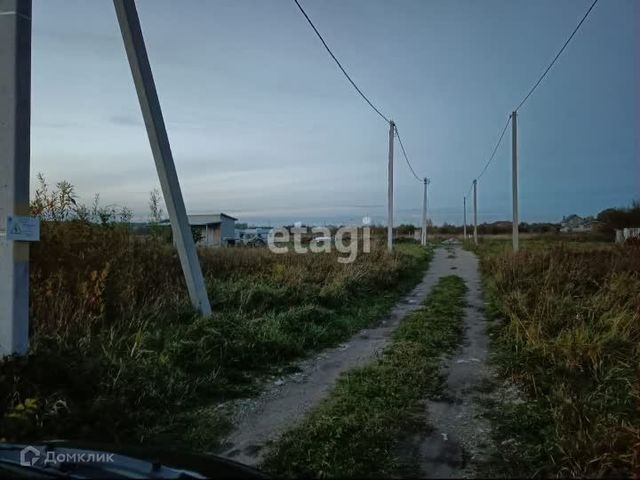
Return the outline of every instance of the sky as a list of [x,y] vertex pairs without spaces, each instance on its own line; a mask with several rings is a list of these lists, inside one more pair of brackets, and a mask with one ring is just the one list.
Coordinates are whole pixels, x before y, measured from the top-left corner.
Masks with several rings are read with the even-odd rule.
[[[300,221],[320,224],[357,222],[366,215],[378,223],[386,223],[388,126],[352,89],[291,0],[137,0],[138,10],[188,213],[225,212],[249,223],[278,224]],[[592,2],[587,0],[299,0],[336,55],[371,101],[397,125],[416,174],[429,177],[429,216],[434,223],[462,223],[463,198],[490,155],[507,118],[544,70]],[[521,221],[558,221],[567,214],[591,215],[610,206],[625,206],[640,197],[640,163],[638,155],[638,32],[640,3],[633,0],[601,0],[556,65],[518,114],[520,213]],[[148,216],[149,191],[160,186],[111,0],[33,0],[32,109],[32,174],[42,173],[50,184],[64,179],[73,183],[81,200],[88,203],[97,192],[105,205],[129,206],[139,220]],[[478,184],[478,222],[511,218],[511,142],[509,129],[491,165]],[[395,223],[420,223],[423,185],[413,177],[395,145]]]

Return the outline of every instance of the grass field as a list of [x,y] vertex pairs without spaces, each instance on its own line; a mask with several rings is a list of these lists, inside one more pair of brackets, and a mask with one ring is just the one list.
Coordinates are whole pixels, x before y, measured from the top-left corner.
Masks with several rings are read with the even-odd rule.
[[512,255],[508,242],[494,241],[482,242],[478,249],[485,281],[485,292],[490,303],[489,314],[496,322],[492,330],[494,361],[502,376],[514,382],[523,391],[524,402],[493,405],[490,411],[500,448],[492,468],[508,476],[630,476],[640,467],[640,279],[640,249],[593,242],[562,242],[546,237],[524,241],[522,252]]
[[265,468],[278,477],[381,478],[408,474],[415,477],[416,471],[406,460],[398,461],[395,449],[400,441],[408,437],[411,433],[425,430],[424,418],[418,414],[426,396],[438,394],[441,384],[439,370],[440,356],[454,348],[461,339],[465,286],[463,280],[455,275],[442,278],[423,303],[423,307],[408,315],[402,322],[394,334],[392,343],[378,360],[367,366],[349,371],[341,376],[329,397],[310,414],[301,426],[285,434],[272,450],[265,463]]
[[299,255],[275,255],[265,249],[218,249],[199,252],[215,314],[213,318],[201,318],[190,307],[176,253],[171,245],[155,238],[135,238],[124,223],[93,224],[75,220],[42,223],[42,240],[32,248],[31,277],[31,347],[28,357],[5,359],[0,368],[0,436],[9,441],[49,438],[60,438],[129,443],[176,443],[181,449],[211,450],[228,424],[211,406],[216,402],[251,393],[255,388],[254,379],[286,367],[287,363],[312,351],[335,344],[380,318],[401,295],[419,281],[429,261],[429,252],[415,245],[402,245],[393,256],[380,247],[349,264],[338,263],[335,254]]

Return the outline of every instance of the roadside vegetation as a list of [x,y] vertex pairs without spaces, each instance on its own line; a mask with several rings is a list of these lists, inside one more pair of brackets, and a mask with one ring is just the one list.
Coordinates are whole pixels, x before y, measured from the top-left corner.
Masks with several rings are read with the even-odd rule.
[[[569,237],[603,241],[614,242],[616,229],[632,228],[640,226],[640,199],[636,199],[628,207],[608,208],[601,211],[594,217],[589,217],[585,219],[592,223],[592,231],[586,234],[572,234],[562,233],[562,237]],[[562,227],[562,223],[532,223],[520,222],[519,229],[522,238],[544,238],[552,241],[557,239]],[[512,224],[508,221],[498,221],[491,223],[484,223],[478,224],[478,234],[483,237],[501,237],[506,238],[510,237],[512,230]],[[447,239],[452,235],[462,235],[464,227],[445,223],[440,226],[429,226],[430,233],[443,240]],[[398,231],[408,231],[412,234],[415,227],[399,225]],[[467,229],[471,235],[473,229],[472,224]]]
[[405,244],[393,256],[374,244],[370,254],[361,253],[353,264],[338,263],[336,254],[277,255],[260,248],[209,249],[198,252],[215,313],[212,318],[203,318],[191,309],[176,251],[158,226],[143,236],[134,234],[129,223],[131,217],[127,209],[101,207],[98,198],[91,207],[76,204],[73,186],[63,181],[51,189],[42,181],[31,209],[43,219],[40,241],[31,248],[31,343],[28,357],[6,359],[0,365],[0,437],[7,441],[60,438],[105,442],[172,444],[175,448],[211,451],[227,426],[224,416],[212,407],[215,403],[254,392],[257,379],[314,350],[336,344],[383,316],[399,297],[420,280],[431,254],[417,245]]
[[441,391],[440,360],[442,355],[454,349],[460,341],[463,333],[464,296],[466,287],[462,279],[456,275],[442,278],[423,303],[423,307],[408,315],[402,322],[394,334],[392,343],[376,361],[369,365],[346,372],[339,379],[330,396],[314,409],[301,425],[286,433],[269,452],[264,467],[277,476],[294,477],[389,477],[407,473],[413,466],[406,466],[406,459],[398,460],[396,452],[400,441],[425,428],[422,407],[425,397],[438,395]]
[[631,476],[640,470],[640,269],[640,247],[629,245],[624,247],[590,242],[562,242],[555,240],[527,240],[522,251],[514,256],[506,242],[483,242],[479,248],[490,317],[495,321],[492,330],[493,359],[502,377],[518,386],[523,398],[513,402],[495,403],[489,410],[499,447],[490,472],[511,476],[555,476],[570,477]]

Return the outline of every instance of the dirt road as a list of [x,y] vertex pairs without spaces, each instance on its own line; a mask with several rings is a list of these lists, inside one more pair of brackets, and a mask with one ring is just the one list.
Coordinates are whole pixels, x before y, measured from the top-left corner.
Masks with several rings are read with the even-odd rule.
[[484,394],[479,387],[492,375],[487,365],[488,347],[488,340],[486,332],[486,323],[483,313],[483,302],[477,256],[456,246],[454,257],[450,259],[455,274],[464,279],[468,287],[464,322],[465,328],[463,344],[452,357],[444,360],[443,370],[447,377],[445,391],[440,401],[427,401],[425,414],[429,425],[433,427],[432,431],[416,439],[414,446],[421,473],[425,478],[470,478],[478,475],[477,468],[486,458],[492,448],[490,438],[488,421],[481,416],[482,410],[478,401]]
[[393,308],[389,315],[376,327],[362,330],[348,341],[336,348],[326,350],[298,364],[300,372],[279,379],[269,385],[258,398],[244,400],[236,403],[235,429],[225,442],[222,450],[217,453],[245,464],[256,465],[261,461],[265,446],[268,442],[276,439],[284,432],[303,419],[306,413],[328,394],[339,375],[343,372],[370,362],[387,345],[392,333],[402,318],[417,308],[441,276],[456,273],[446,250],[437,249],[428,271],[421,282]]

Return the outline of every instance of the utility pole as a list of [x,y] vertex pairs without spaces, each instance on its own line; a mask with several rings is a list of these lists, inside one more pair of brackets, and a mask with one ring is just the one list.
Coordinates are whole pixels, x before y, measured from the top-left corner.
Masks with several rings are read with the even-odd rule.
[[473,230],[474,242],[476,246],[478,244],[477,221],[477,180],[473,180],[473,204],[474,226],[474,232]]
[[0,0],[0,231],[0,357],[13,354],[25,354],[28,348],[29,294],[29,243],[22,241],[14,241],[7,238],[8,216],[29,216],[30,142],[31,76],[31,0]]
[[393,152],[394,146],[395,124],[392,120],[389,123],[389,140],[388,163],[388,217],[387,240],[388,251],[392,253],[393,247]]
[[425,186],[424,197],[424,245],[426,246],[428,238],[428,186],[431,182],[431,180],[425,177],[425,182],[426,180]]
[[463,211],[463,238],[466,242],[467,237],[467,233],[466,226],[467,228],[466,211],[466,197],[467,196],[463,197],[464,210]]
[[187,287],[192,304],[204,315],[211,315],[211,308],[186,211],[156,89],[134,0],[113,0],[122,36],[148,135],[160,182],[170,219],[174,238],[185,277]]
[[422,221],[421,240],[421,245],[426,247],[426,239],[427,217],[427,191],[428,179],[425,177],[423,180],[424,187],[423,198]]
[[517,111],[513,111],[511,116],[512,134],[512,207],[513,211],[512,226],[512,233],[513,251],[516,252],[519,250],[519,218],[518,195],[518,160],[517,137]]

